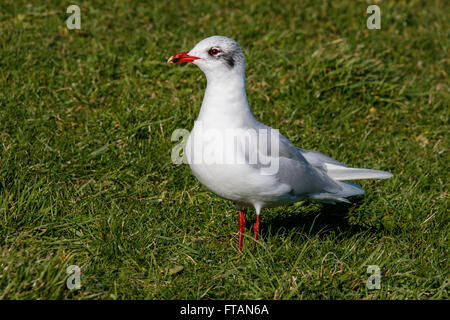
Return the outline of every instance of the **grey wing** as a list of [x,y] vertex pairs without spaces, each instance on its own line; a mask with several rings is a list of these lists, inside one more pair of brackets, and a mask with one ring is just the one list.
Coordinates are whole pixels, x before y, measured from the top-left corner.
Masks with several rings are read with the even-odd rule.
[[[260,126],[271,131],[272,137],[276,139],[278,148],[275,148],[273,142],[268,134],[267,140],[264,144],[265,148],[258,147],[258,152],[266,156],[268,155],[278,159],[278,167],[275,174],[279,181],[290,186],[292,195],[309,195],[327,192],[332,193],[337,193],[342,189],[338,183],[326,175],[326,169],[321,159],[332,159],[320,153],[297,148],[289,140],[276,130],[262,124]],[[260,169],[264,166],[259,162],[253,166]],[[260,146],[260,141],[261,137],[258,136],[258,146]],[[303,154],[302,150],[307,151]]]
[[305,159],[313,166],[318,167],[324,167],[324,164],[327,163],[334,164],[339,166],[348,167],[348,166],[326,155],[319,152],[300,148],[297,148]]
[[[324,163],[328,163],[333,164],[345,167],[349,167],[348,166],[326,155],[319,152],[300,148],[294,146],[289,140],[276,130],[280,138],[279,149],[279,155],[291,159],[302,159],[308,162],[312,166],[321,168],[325,169]],[[258,122],[257,125],[258,129],[273,130],[275,129]],[[268,140],[269,152],[270,154],[270,148],[271,144]]]
[[326,169],[322,164],[323,162],[318,155],[328,158],[330,158],[319,153],[313,152],[302,153],[302,149],[296,147],[286,138],[280,134],[280,148],[279,171],[277,175],[281,182],[286,183],[292,187],[294,193],[299,195],[323,193],[325,192],[336,193],[342,189],[339,184],[329,177],[328,177]]
[[278,175],[279,181],[290,185],[292,189],[292,193],[298,196],[309,196],[310,198],[329,203],[342,202],[351,203],[345,198],[350,196],[363,194],[364,190],[360,186],[353,184],[334,180],[329,174],[327,165],[331,163],[345,169],[349,167],[321,153],[297,148],[290,143],[285,137],[280,138],[280,145],[284,144],[279,150],[290,149],[286,156],[293,156],[292,148],[296,149],[299,155],[289,158],[282,156],[280,151],[280,163]]

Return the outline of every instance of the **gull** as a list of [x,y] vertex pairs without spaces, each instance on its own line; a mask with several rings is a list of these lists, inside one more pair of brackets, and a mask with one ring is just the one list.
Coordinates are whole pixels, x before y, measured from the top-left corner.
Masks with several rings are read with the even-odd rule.
[[239,251],[242,252],[245,224],[244,207],[253,207],[256,212],[256,221],[253,227],[254,249],[259,235],[261,209],[268,207],[274,207],[294,203],[307,198],[326,203],[346,202],[350,203],[347,197],[364,194],[364,190],[359,185],[342,181],[362,179],[389,179],[393,174],[384,171],[350,167],[332,158],[321,153],[296,147],[277,130],[263,124],[257,120],[251,111],[247,100],[244,55],[238,43],[230,38],[222,36],[212,36],[198,42],[191,51],[175,54],[169,58],[168,63],[191,62],[201,69],[206,76],[207,84],[199,114],[185,144],[185,156],[195,177],[210,191],[223,198],[232,201],[236,204],[239,216]]

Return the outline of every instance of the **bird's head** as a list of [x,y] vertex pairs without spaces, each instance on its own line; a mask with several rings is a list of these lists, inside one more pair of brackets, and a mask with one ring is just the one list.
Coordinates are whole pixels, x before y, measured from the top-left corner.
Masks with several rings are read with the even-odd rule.
[[238,73],[243,74],[245,66],[243,53],[238,43],[230,38],[222,36],[212,36],[202,40],[198,43],[188,52],[184,52],[176,54],[169,58],[168,63],[192,62],[202,70],[208,78],[211,76],[217,77],[224,76],[231,73]]

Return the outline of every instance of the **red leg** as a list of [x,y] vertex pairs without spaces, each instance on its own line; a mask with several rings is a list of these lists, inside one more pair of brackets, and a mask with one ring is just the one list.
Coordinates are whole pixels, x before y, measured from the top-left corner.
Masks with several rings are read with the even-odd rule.
[[239,249],[242,253],[243,247],[243,237],[245,229],[245,221],[244,212],[241,210],[239,210]]
[[256,248],[256,241],[258,240],[260,224],[260,216],[258,213],[256,216],[256,222],[253,228],[254,234],[254,244],[253,249],[255,252]]

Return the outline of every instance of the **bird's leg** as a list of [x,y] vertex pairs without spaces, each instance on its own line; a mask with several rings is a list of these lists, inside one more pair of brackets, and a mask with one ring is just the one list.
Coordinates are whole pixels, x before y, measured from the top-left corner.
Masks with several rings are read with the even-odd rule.
[[254,240],[253,251],[257,250],[256,249],[256,245],[258,238],[259,234],[260,222],[260,216],[258,213],[256,216],[256,221],[253,227],[254,235]]
[[245,229],[245,219],[243,210],[239,210],[239,251],[242,252],[243,248],[243,237]]

